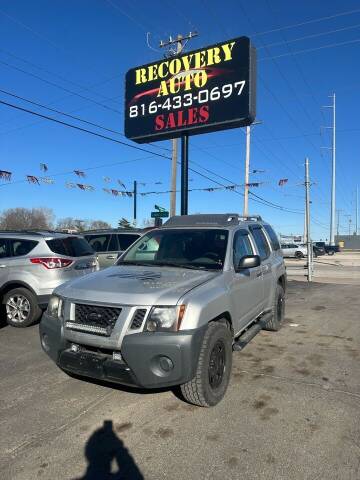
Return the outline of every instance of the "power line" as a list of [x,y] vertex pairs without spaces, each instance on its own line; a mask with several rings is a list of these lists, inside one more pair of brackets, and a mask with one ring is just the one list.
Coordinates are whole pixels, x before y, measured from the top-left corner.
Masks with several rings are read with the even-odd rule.
[[[101,94],[101,93],[95,91],[91,88],[80,84],[69,79],[57,73],[51,71],[44,67],[21,57],[17,55],[2,48],[0,48],[0,51],[6,55],[11,57],[35,68],[46,73],[46,74],[54,76],[62,81],[77,87],[81,89],[81,90],[85,90],[95,94],[100,97],[101,97],[105,100],[110,101],[114,101],[114,98],[110,98]],[[95,85],[102,85],[108,82],[120,77],[122,75],[118,74],[104,80]]]
[[340,12],[340,13],[308,20],[300,23],[288,25],[269,30],[261,32],[256,33],[253,37],[265,35],[271,33],[277,32],[281,30],[285,30],[295,28],[302,26],[329,20],[343,16],[351,15],[360,12],[360,8],[356,9],[355,9],[348,11]]
[[291,53],[286,53],[274,56],[269,56],[260,58],[259,61],[268,60],[272,60],[289,56],[290,55],[297,55],[316,51],[324,49],[347,45],[352,44],[359,43],[360,39],[356,39],[354,40],[348,41],[330,44],[318,47],[311,48],[298,51],[294,51],[290,54]]
[[341,32],[346,31],[360,27],[360,24],[357,24],[353,25],[336,29],[318,33],[313,34],[304,36],[289,40],[285,40],[281,42],[276,42],[257,47],[259,51],[260,50],[266,47],[268,48],[277,46],[281,46],[287,44],[295,43],[301,41],[309,39],[317,38],[319,37]]
[[149,153],[153,155],[168,159],[170,158],[160,153],[152,152],[144,148],[124,142],[120,140],[109,137],[99,133],[88,130],[78,126],[73,125],[63,121],[53,118],[28,109],[0,100],[0,104],[6,105],[7,106],[39,117],[68,127],[74,129],[111,141],[128,147]]
[[124,113],[119,110],[115,109],[95,100],[85,96],[79,93],[68,89],[54,82],[45,79],[40,76],[10,64],[0,59],[0,64],[4,65],[10,68],[37,79],[47,84],[62,90],[70,94],[97,105],[105,109],[121,114]]

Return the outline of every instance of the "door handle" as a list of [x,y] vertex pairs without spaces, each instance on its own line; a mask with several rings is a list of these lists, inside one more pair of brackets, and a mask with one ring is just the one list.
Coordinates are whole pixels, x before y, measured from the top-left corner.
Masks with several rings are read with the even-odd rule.
[[106,256],[106,259],[116,259],[116,256],[114,255],[110,255]]

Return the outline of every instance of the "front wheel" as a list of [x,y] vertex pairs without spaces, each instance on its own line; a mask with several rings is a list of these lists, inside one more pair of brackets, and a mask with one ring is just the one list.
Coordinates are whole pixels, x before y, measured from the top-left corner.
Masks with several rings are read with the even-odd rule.
[[227,389],[230,377],[232,365],[232,335],[228,327],[223,323],[214,321],[210,323],[204,337],[200,352],[196,373],[193,379],[180,387],[183,396],[185,400],[192,404],[204,407],[214,406],[221,401],[225,394]]
[[39,319],[42,312],[37,303],[35,295],[30,290],[20,287],[22,288],[16,288],[8,292],[3,299],[3,304],[5,305],[6,315],[6,320],[9,325],[16,327],[28,327]]
[[296,251],[295,253],[295,257],[298,259],[302,259],[304,256],[304,254],[300,251]]

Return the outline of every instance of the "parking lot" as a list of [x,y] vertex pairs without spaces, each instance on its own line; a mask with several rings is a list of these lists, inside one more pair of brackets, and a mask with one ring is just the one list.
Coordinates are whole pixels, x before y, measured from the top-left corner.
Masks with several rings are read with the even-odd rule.
[[37,325],[24,330],[5,326],[0,329],[1,412],[0,419],[0,478],[5,479],[54,478],[71,479],[136,479],[185,478],[218,479],[231,478],[254,479],[360,479],[360,366],[359,283],[346,284],[319,282],[311,284],[294,279],[290,276],[285,324],[279,333],[262,332],[240,353],[235,353],[231,383],[225,399],[214,408],[204,409],[186,404],[170,391],[142,392],[79,381],[60,371],[40,349]]

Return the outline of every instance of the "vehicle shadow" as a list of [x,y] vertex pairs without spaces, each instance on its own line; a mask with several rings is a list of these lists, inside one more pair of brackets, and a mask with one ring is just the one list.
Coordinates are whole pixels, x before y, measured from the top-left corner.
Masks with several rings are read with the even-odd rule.
[[109,381],[83,376],[68,372],[63,370],[68,376],[77,380],[96,385],[101,386],[113,390],[117,390],[140,395],[147,395],[165,392],[172,391],[174,387],[155,388],[147,389],[139,387],[135,387],[124,385]]
[[141,472],[134,459],[120,438],[114,432],[112,420],[105,420],[102,427],[93,432],[86,443],[84,451],[88,465],[83,476],[72,479],[74,480],[145,480]]

